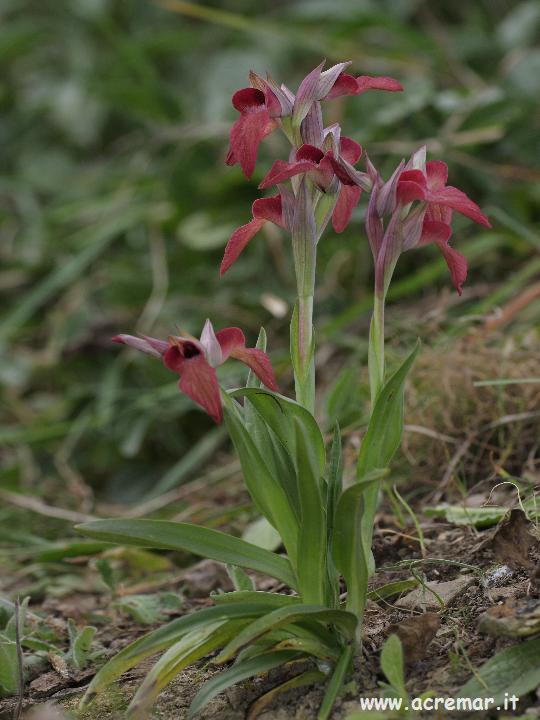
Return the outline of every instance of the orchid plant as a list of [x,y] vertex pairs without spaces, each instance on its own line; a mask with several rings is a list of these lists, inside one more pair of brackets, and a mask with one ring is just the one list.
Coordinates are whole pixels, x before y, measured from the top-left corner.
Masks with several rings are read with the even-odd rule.
[[[214,605],[166,624],[127,646],[98,671],[86,694],[85,704],[129,668],[161,651],[165,652],[147,675],[128,708],[129,718],[144,715],[162,688],[187,666],[209,655],[213,664],[227,667],[204,684],[191,703],[190,717],[198,713],[214,696],[232,684],[285,664],[298,671],[273,692],[314,683],[327,683],[319,719],[327,718],[355,657],[361,657],[363,617],[369,578],[375,570],[371,546],[381,480],[386,474],[403,432],[403,386],[419,344],[389,378],[385,372],[384,313],[386,294],[400,253],[433,242],[447,261],[453,284],[459,294],[467,272],[466,259],[449,244],[453,210],[488,228],[490,224],[477,205],[457,188],[447,185],[447,167],[442,161],[428,161],[423,147],[406,162],[402,161],[386,182],[366,156],[366,172],[355,168],[363,153],[358,142],[342,135],[339,124],[324,126],[321,103],[371,90],[402,91],[401,84],[389,77],[351,76],[344,62],[323,71],[324,62],[305,77],[295,94],[271,78],[250,73],[250,87],[235,92],[231,102],[240,115],[231,128],[227,164],[238,164],[249,179],[254,170],[261,140],[279,128],[292,146],[287,160],[276,160],[260,184],[261,189],[277,187],[277,193],[254,201],[251,220],[234,231],[225,249],[220,273],[227,273],[251,240],[268,221],[290,233],[298,294],[291,321],[291,359],[295,382],[295,400],[280,394],[266,350],[266,336],[262,329],[256,347],[247,349],[243,332],[236,327],[215,331],[208,320],[199,339],[188,336],[170,336],[166,341],[144,336],[119,335],[114,340],[161,359],[166,367],[179,376],[178,387],[217,422],[224,420],[241,463],[244,480],[257,510],[278,533],[285,553],[273,552],[222,532],[190,524],[151,520],[102,520],[78,526],[81,533],[103,541],[185,551],[228,564],[236,590],[213,595]],[[344,485],[339,427],[328,449],[316,419],[313,313],[317,246],[330,221],[338,234],[346,228],[363,192],[369,195],[365,226],[374,259],[374,306],[369,339],[369,376],[373,411],[360,449],[355,480]],[[250,370],[245,388],[226,390],[220,387],[215,369],[231,357],[243,362]],[[248,569],[275,579],[275,592],[257,591]]]

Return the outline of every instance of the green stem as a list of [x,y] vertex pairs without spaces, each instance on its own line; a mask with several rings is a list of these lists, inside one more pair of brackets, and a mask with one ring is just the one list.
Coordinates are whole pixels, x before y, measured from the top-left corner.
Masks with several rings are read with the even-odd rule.
[[385,297],[384,293],[376,292],[374,299],[374,306],[370,329],[368,357],[369,377],[372,407],[373,407],[379,392],[384,384],[385,364],[384,331]]
[[296,337],[291,339],[292,343],[296,343],[299,363],[295,363],[295,388],[297,401],[312,413],[314,412],[315,398],[315,376],[313,322],[313,294],[309,295],[300,295],[297,300],[297,319],[296,328],[294,321],[291,327],[291,332],[295,333]]

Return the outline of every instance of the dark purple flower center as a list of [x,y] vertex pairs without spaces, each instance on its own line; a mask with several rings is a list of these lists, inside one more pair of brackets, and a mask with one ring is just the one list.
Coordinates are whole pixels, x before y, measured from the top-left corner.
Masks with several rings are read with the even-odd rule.
[[185,359],[189,359],[198,356],[200,352],[199,348],[193,343],[187,342],[183,344],[182,352]]

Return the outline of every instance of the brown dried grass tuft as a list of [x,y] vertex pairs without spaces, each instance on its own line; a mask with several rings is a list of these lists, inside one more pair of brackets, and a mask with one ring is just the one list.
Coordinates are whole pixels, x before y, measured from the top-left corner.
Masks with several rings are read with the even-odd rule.
[[431,348],[424,347],[417,360],[407,391],[405,423],[407,427],[404,437],[403,448],[409,462],[413,463],[413,475],[416,481],[441,490],[456,488],[456,480],[461,480],[468,489],[480,482],[510,475],[534,481],[540,478],[540,382],[476,387],[474,382],[499,379],[521,380],[540,377],[540,362],[538,351],[517,348],[512,343],[500,348],[487,345],[483,339],[469,337],[450,346]]

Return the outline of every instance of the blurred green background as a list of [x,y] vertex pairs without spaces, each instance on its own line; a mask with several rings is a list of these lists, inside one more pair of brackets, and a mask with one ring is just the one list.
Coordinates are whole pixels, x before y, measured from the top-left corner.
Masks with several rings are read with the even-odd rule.
[[[197,334],[209,315],[217,327],[240,325],[252,343],[264,323],[283,387],[290,381],[287,359],[288,320],[295,289],[287,240],[275,228],[258,237],[222,281],[217,274],[223,248],[233,228],[248,221],[258,181],[287,147],[275,133],[262,145],[256,174],[251,182],[224,164],[229,126],[236,115],[230,104],[231,92],[246,85],[248,69],[270,73],[293,88],[325,56],[329,63],[350,59],[355,74],[389,74],[403,82],[404,94],[371,93],[328,105],[328,122],[340,120],[346,133],[361,143],[384,175],[421,144],[450,165],[450,182],[470,194],[492,219],[492,232],[457,220],[453,243],[470,260],[469,280],[461,300],[453,293],[444,263],[431,247],[401,258],[391,303],[389,335],[397,350],[419,334],[431,345],[460,337],[483,318],[528,289],[540,276],[538,227],[540,191],[539,157],[540,5],[537,1],[309,0],[235,0],[193,3],[176,0],[2,0],[0,7],[0,286],[3,297],[0,324],[0,376],[2,395],[0,487],[43,497],[53,503],[85,511],[92,510],[91,491],[108,503],[133,502],[196,477],[217,452],[227,452],[222,431],[179,394],[170,375],[158,363],[110,344],[113,333],[141,331],[161,337],[178,327]],[[361,424],[365,389],[359,367],[364,363],[372,277],[371,258],[362,225],[365,203],[361,202],[346,233],[338,236],[329,231],[320,245],[317,316],[320,376],[327,398],[320,403],[324,423]],[[539,297],[526,305],[512,325],[512,343],[538,347]],[[242,368],[233,363],[225,368],[224,382],[241,382]],[[0,520],[9,518],[10,506],[3,504]]]

